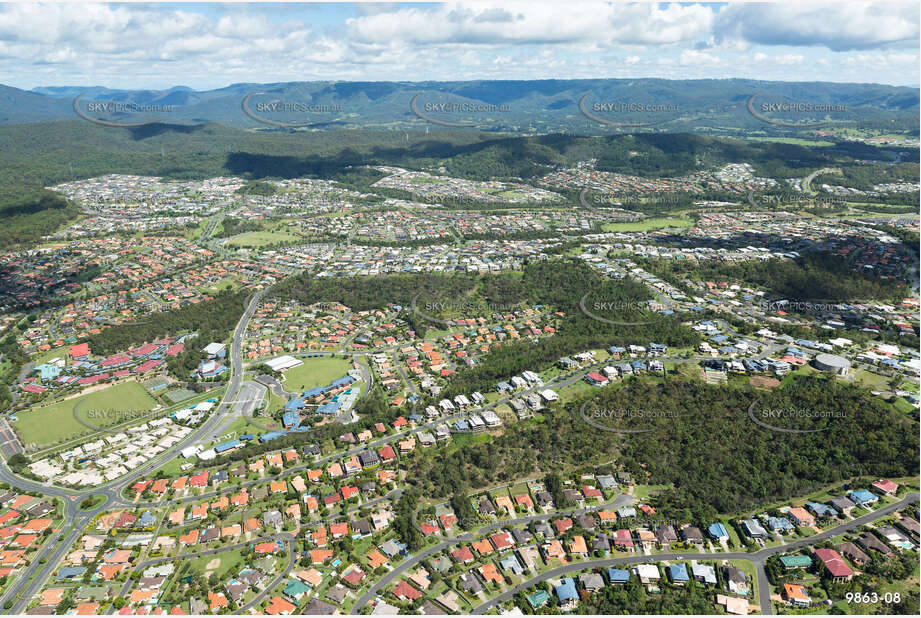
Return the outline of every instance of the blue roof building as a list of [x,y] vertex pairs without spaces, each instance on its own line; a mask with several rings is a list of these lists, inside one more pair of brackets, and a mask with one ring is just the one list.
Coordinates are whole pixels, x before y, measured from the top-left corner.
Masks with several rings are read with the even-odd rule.
[[295,426],[299,424],[300,420],[299,416],[297,412],[292,410],[284,413],[282,417],[282,424],[285,428],[289,428]]
[[578,600],[575,582],[572,578],[563,578],[560,585],[556,587],[555,592],[560,603],[566,603],[572,601]]
[[55,365],[46,363],[36,367],[40,373],[41,380],[44,381],[52,380],[58,376],[61,372],[61,368]]
[[730,538],[728,532],[723,523],[719,522],[708,525],[708,532],[713,539],[719,540],[724,538],[726,539]]
[[611,584],[623,584],[629,581],[630,578],[630,574],[628,570],[612,568],[608,569],[608,578]]
[[79,566],[81,567],[62,567],[59,571],[55,581],[61,581],[78,577],[83,575],[83,574],[87,569],[87,567]]
[[339,410],[340,404],[338,401],[331,401],[327,403],[322,405],[317,408],[317,413],[321,414],[325,414],[329,415],[334,414]]
[[848,492],[848,496],[856,505],[862,505],[874,503],[878,501],[878,497],[867,489],[859,489]]
[[814,513],[820,517],[835,517],[839,514],[836,509],[827,505],[815,502],[807,501],[805,505],[807,509]]
[[780,517],[768,517],[766,521],[768,525],[773,531],[778,532],[793,530],[795,526],[788,519]]
[[215,452],[219,454],[229,451],[241,446],[241,442],[239,440],[235,439],[223,443],[218,445],[214,447]]
[[330,388],[337,388],[342,386],[346,386],[351,384],[355,381],[352,377],[347,375],[341,378],[335,380],[329,384]]
[[668,570],[669,579],[675,583],[683,583],[689,581],[689,576],[687,570],[686,565],[682,563],[669,565]]
[[305,407],[305,405],[302,398],[295,397],[291,399],[285,404],[284,409],[287,411],[294,411],[299,410]]
[[318,386],[310,389],[302,393],[302,398],[310,398],[324,394],[328,390],[327,387],[322,387]]
[[275,431],[274,432],[270,432],[263,434],[259,437],[259,441],[263,443],[273,440],[284,435],[284,433]]

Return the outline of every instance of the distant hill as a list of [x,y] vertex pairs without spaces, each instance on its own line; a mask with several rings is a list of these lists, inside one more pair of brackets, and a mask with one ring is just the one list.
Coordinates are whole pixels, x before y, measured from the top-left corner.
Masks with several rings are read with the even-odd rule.
[[[92,117],[116,122],[147,121],[190,124],[220,123],[231,127],[272,130],[283,128],[271,123],[312,124],[321,127],[350,127],[392,129],[474,127],[482,130],[523,134],[567,131],[582,134],[607,134],[620,131],[699,132],[730,136],[762,130],[767,134],[792,131],[788,127],[769,125],[750,114],[746,105],[752,95],[758,94],[753,107],[784,101],[841,106],[836,112],[767,112],[768,117],[797,122],[831,121],[835,125],[902,130],[918,130],[919,89],[871,84],[799,83],[746,80],[583,79],[575,80],[470,81],[462,82],[333,82],[239,83],[203,92],[180,86],[161,91],[112,89],[101,87],[49,86],[26,91],[0,85],[0,123],[40,122],[74,117],[73,99],[82,94],[81,109],[88,110],[91,103],[174,106],[166,112],[86,111]],[[636,106],[655,106],[654,111],[635,111]],[[580,100],[584,109],[601,121],[590,119],[580,108]],[[285,105],[301,107],[289,112],[280,111]],[[445,103],[462,108],[445,112]],[[250,114],[242,109],[246,95]]]

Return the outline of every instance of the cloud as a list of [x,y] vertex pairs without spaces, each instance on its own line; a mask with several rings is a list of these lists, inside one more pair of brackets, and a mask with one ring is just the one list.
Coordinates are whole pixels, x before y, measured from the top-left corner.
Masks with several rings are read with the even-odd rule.
[[681,66],[718,66],[726,64],[725,60],[711,52],[700,51],[692,49],[683,50],[678,61]]
[[707,34],[715,15],[710,8],[699,4],[684,5],[626,4],[599,2],[574,2],[563,7],[556,2],[503,2],[500,7],[489,7],[479,3],[452,3],[430,8],[411,7],[348,19],[346,25],[352,40],[366,42],[387,42],[396,41],[413,44],[440,44],[493,45],[513,43],[538,45],[575,43],[617,45],[671,44],[694,39]]
[[717,44],[727,41],[739,40],[762,45],[780,45],[804,47],[825,47],[833,51],[865,50],[892,47],[918,47],[919,29],[919,7],[917,3],[892,3],[876,4],[848,2],[795,4],[785,3],[741,3],[728,5],[719,12],[713,25],[714,39]]
[[68,84],[97,84],[127,88],[163,88],[180,83],[203,89],[233,83],[308,80],[429,80],[633,77],[696,78],[750,76],[773,79],[860,81],[917,84],[918,7],[904,4],[840,4],[799,6],[784,4],[625,3],[593,1],[566,2],[493,1],[436,4],[284,5],[237,4],[202,7],[192,4],[0,4],[0,82],[26,87]]

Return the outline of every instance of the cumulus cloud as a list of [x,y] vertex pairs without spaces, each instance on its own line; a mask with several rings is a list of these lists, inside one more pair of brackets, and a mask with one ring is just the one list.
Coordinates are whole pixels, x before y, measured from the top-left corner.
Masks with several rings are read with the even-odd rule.
[[[707,33],[714,18],[713,10],[701,4],[684,5],[626,4],[599,2],[574,2],[563,7],[555,2],[502,2],[501,7],[491,7],[480,4],[451,3],[429,8],[411,7],[348,19],[346,24],[350,36],[357,41],[370,42],[399,41],[416,44],[455,43],[470,45],[580,43],[591,44],[668,44],[691,40]],[[565,12],[565,18],[561,18],[561,10]]]
[[426,80],[639,77],[691,78],[749,76],[772,78],[917,83],[918,6],[905,4],[834,4],[830,5],[662,3],[628,4],[593,0],[568,3],[494,0],[438,4],[280,5],[154,5],[0,4],[0,82],[20,86],[83,84],[153,88],[184,84],[199,88],[217,87],[240,81],[259,82],[307,80]]
[[771,4],[763,3],[741,3],[728,5],[720,11],[713,25],[714,39],[717,43],[736,40],[763,45],[780,45],[806,47],[825,47],[833,51],[864,50],[887,47],[918,47],[919,29],[919,7],[917,3],[895,3],[873,4],[861,2],[809,3],[797,4],[784,2]]

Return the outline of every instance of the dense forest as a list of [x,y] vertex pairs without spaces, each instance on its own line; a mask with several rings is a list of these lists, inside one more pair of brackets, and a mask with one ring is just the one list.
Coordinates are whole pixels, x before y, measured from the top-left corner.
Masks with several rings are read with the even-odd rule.
[[[245,291],[222,291],[212,299],[184,306],[174,310],[151,313],[140,321],[113,326],[87,340],[90,345],[91,352],[96,355],[107,355],[122,351],[135,346],[165,337],[187,332],[197,332],[201,347],[212,341],[222,342],[227,339],[243,312],[247,295]],[[194,368],[194,363],[189,369]]]
[[[501,305],[519,303],[524,298],[528,304],[548,306],[566,315],[558,324],[556,335],[536,341],[518,341],[505,344],[493,350],[476,365],[459,369],[442,395],[451,396],[476,390],[493,390],[497,381],[527,369],[546,366],[567,355],[601,347],[657,342],[676,347],[692,346],[700,340],[698,334],[681,323],[677,315],[667,317],[647,311],[643,307],[650,297],[648,288],[635,281],[615,281],[602,276],[579,259],[554,259],[528,264],[521,275],[509,273],[486,277],[482,284],[482,294],[489,302]],[[585,314],[579,306],[584,297],[590,305],[599,302],[615,308],[604,312],[604,319],[625,322],[650,322],[630,326],[600,322]]]
[[[821,174],[816,176],[813,182],[818,186],[822,184],[837,185],[842,185],[863,190],[870,190],[877,184],[900,182],[912,182],[917,183],[919,179],[919,166],[917,162],[898,163],[889,165],[876,162],[867,162],[843,167],[840,174]],[[917,192],[912,194],[917,198]]]
[[578,614],[597,615],[651,614],[666,615],[704,615],[713,613],[713,603],[708,597],[707,590],[693,580],[682,586],[675,586],[664,582],[660,587],[660,592],[656,594],[648,594],[643,586],[634,575],[627,583],[621,586],[606,586],[596,593],[585,595],[576,610]]
[[224,238],[233,236],[247,232],[251,232],[261,230],[262,226],[256,221],[243,220],[231,217],[226,217],[221,220],[221,228],[219,232],[212,235],[217,238]]
[[680,278],[689,277],[699,281],[718,281],[729,280],[746,283],[766,289],[776,298],[791,300],[821,302],[844,302],[860,300],[889,300],[902,298],[906,292],[906,284],[892,279],[882,279],[869,273],[855,270],[844,257],[824,252],[809,252],[796,259],[749,260],[737,263],[715,262],[704,262],[693,264],[678,261],[648,260],[643,263],[651,272],[672,282],[678,282]]
[[50,234],[62,227],[77,220],[80,210],[58,194],[50,191],[33,188],[28,188],[18,191],[8,186],[4,187],[0,182],[0,247],[7,249],[25,245],[37,244],[43,236]]
[[[441,497],[507,482],[542,471],[563,470],[593,462],[616,460],[642,483],[667,485],[672,488],[652,499],[662,517],[701,522],[709,520],[718,513],[734,513],[860,475],[899,477],[914,473],[919,455],[918,422],[897,414],[862,389],[824,377],[802,377],[769,394],[758,394],[749,389],[713,386],[691,379],[630,379],[620,388],[599,390],[586,410],[643,410],[628,422],[653,430],[636,435],[595,430],[580,415],[581,400],[544,414],[540,422],[516,425],[491,441],[455,450],[434,452],[413,462],[408,478],[415,479],[424,495]],[[821,432],[796,434],[773,431],[754,424],[746,412],[754,401],[759,414],[766,410],[808,410],[805,418],[788,413],[771,422],[785,428],[822,428]]]

